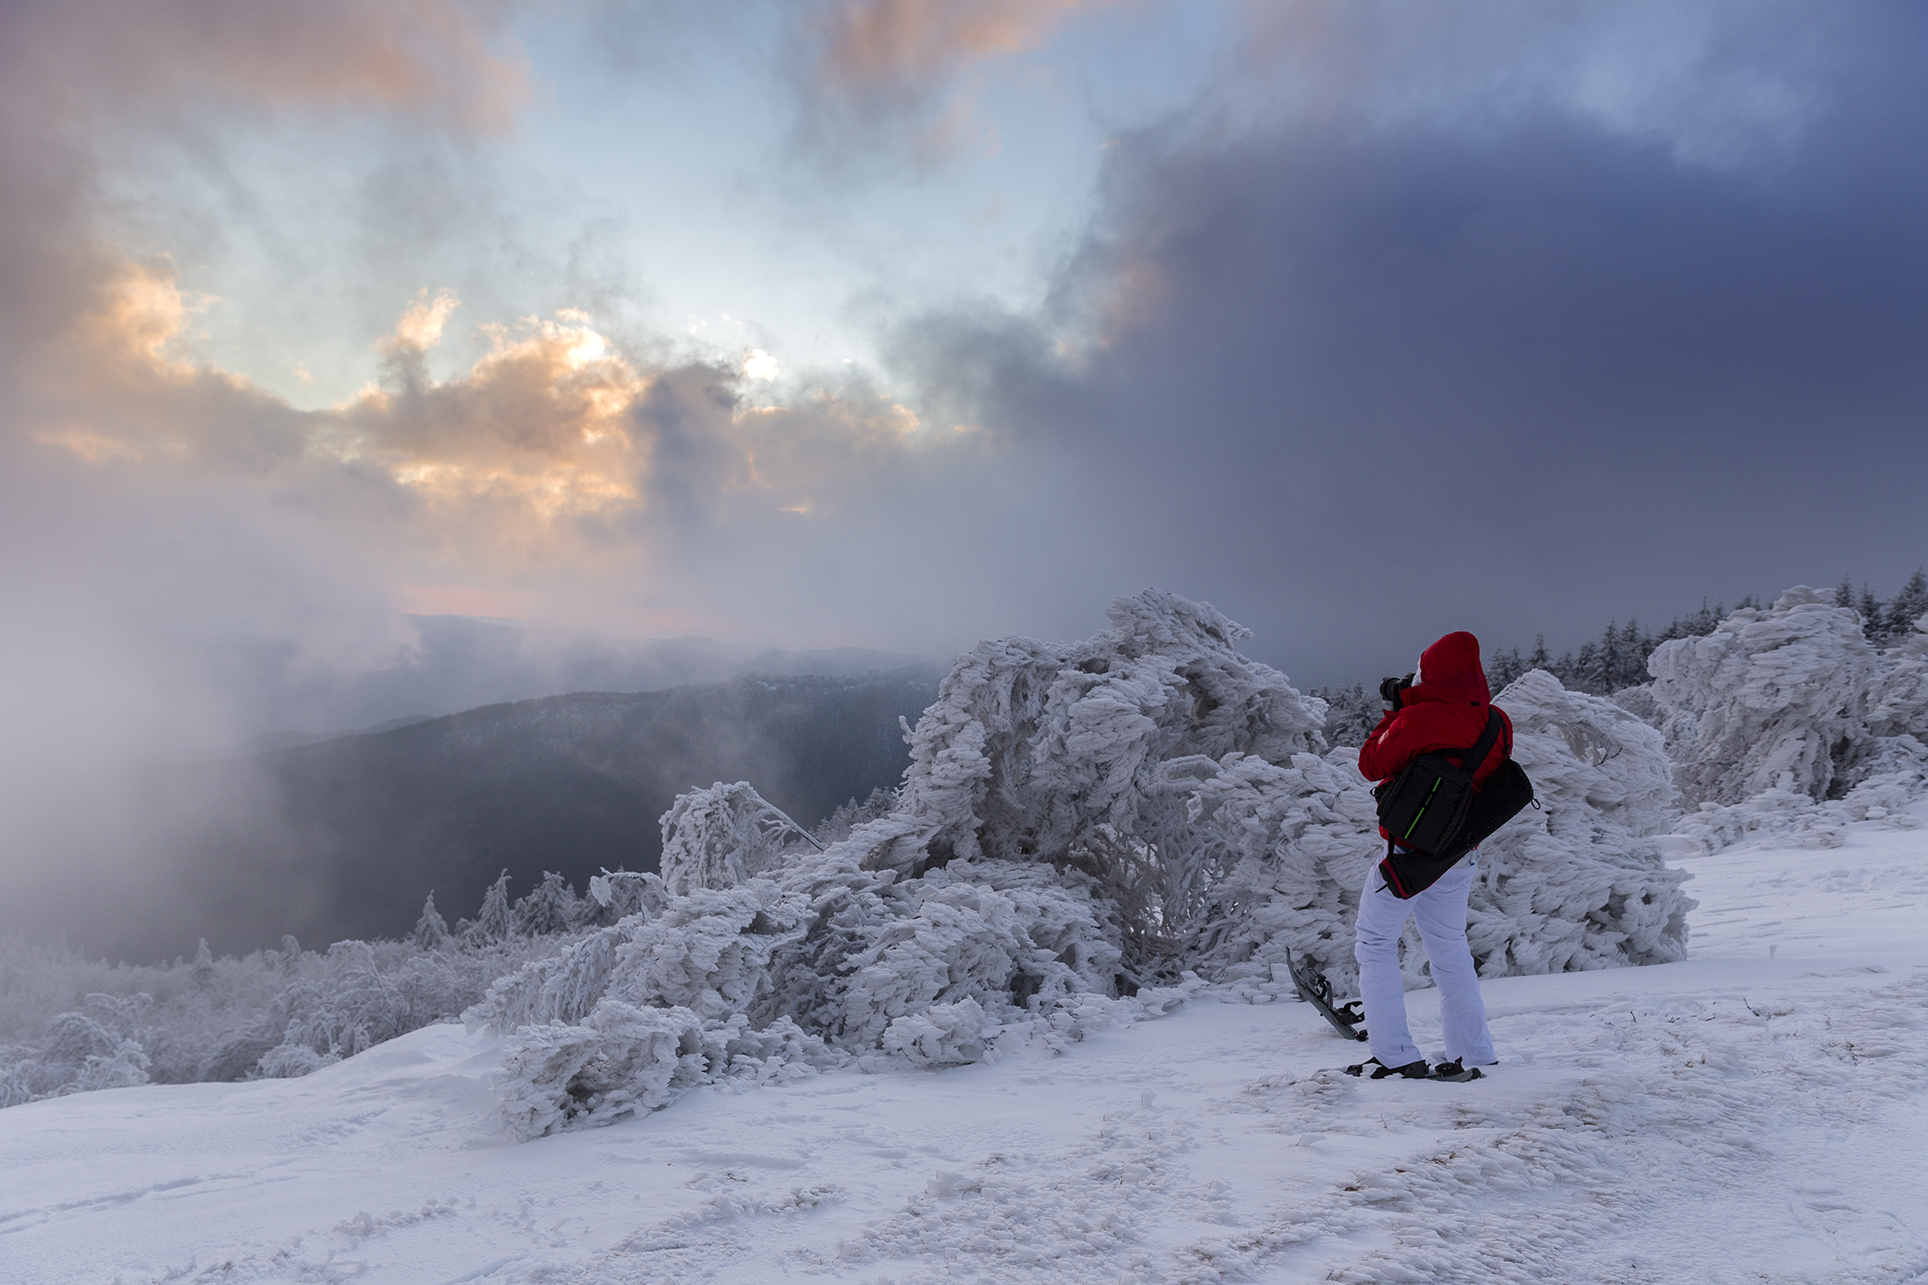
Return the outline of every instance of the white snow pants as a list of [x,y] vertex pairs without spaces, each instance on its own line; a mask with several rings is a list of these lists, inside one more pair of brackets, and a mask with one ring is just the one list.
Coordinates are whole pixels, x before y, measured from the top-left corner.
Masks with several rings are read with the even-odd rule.
[[1439,991],[1446,1058],[1468,1065],[1492,1065],[1496,1060],[1466,934],[1468,895],[1475,872],[1476,852],[1457,863],[1428,888],[1404,902],[1387,890],[1376,861],[1369,868],[1357,918],[1355,956],[1360,968],[1360,986],[1371,1055],[1386,1067],[1400,1067],[1422,1058],[1408,1030],[1398,946],[1408,916],[1416,921],[1426,949],[1431,975]]

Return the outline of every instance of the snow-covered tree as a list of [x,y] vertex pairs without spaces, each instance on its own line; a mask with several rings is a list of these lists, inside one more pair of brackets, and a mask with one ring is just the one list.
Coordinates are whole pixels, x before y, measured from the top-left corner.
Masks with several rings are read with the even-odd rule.
[[877,787],[861,802],[853,797],[836,809],[813,829],[812,833],[817,842],[826,846],[846,838],[858,826],[887,815],[896,807],[898,790]]
[[446,922],[436,909],[432,889],[425,900],[421,914],[411,934],[411,939],[418,950],[430,951],[442,948],[447,945],[450,935]]
[[573,929],[583,914],[581,904],[573,888],[558,872],[545,872],[542,881],[513,906],[512,920],[515,932],[524,936],[539,936],[565,932]]
[[[1505,650],[1495,647],[1485,663],[1485,669],[1489,683],[1495,689],[1506,686],[1531,668],[1517,647]],[[1332,743],[1352,743],[1336,741]]]
[[819,849],[817,840],[779,809],[762,798],[747,782],[715,783],[711,788],[694,790],[679,796],[661,819],[662,843],[660,870],[665,888],[675,896],[706,888],[731,888],[770,866],[786,846],[801,843]]
[[1036,862],[1090,873],[1123,917],[1128,971],[1143,974],[1192,931],[1221,853],[1209,843],[1191,844],[1183,794],[1165,783],[1169,761],[1249,756],[1277,765],[1324,752],[1322,704],[1299,694],[1278,671],[1240,655],[1233,645],[1250,633],[1207,605],[1150,589],[1115,602],[1108,613],[1114,628],[1081,643],[1053,644],[1018,638],[987,642],[960,658],[911,736],[911,764],[894,814],[858,829],[846,842],[866,867],[914,877],[957,858]]
[[1868,692],[1877,672],[1876,657],[1854,613],[1834,606],[1828,596],[1799,585],[1767,608],[1738,608],[1706,636],[1663,643],[1650,660],[1654,697],[1666,712],[1664,727],[1677,783],[1687,803],[1735,803],[1769,789],[1779,789],[1818,800],[1826,797],[1842,764],[1867,736]]
[[1687,876],[1664,865],[1658,838],[1674,818],[1671,768],[1660,733],[1610,700],[1564,689],[1550,673],[1534,670],[1494,698],[1514,721],[1514,756],[1533,781],[1538,808],[1527,808],[1482,845],[1477,858],[1479,872],[1470,901],[1468,937],[1483,977],[1673,961],[1686,956],[1687,912],[1696,904],[1680,889]]
[[1881,636],[1885,622],[1880,602],[1865,582],[1856,606],[1861,619],[1865,635],[1872,641]]
[[1361,746],[1379,721],[1384,708],[1376,691],[1368,693],[1362,683],[1356,682],[1346,686],[1313,689],[1312,696],[1326,704],[1322,731],[1328,745]]
[[640,913],[653,914],[661,912],[670,897],[659,874],[647,872],[610,871],[605,868],[601,874],[590,877],[583,922],[586,926],[600,928],[612,926],[630,915]]
[[1928,573],[1919,567],[1908,580],[1888,606],[1882,626],[1882,637],[1884,645],[1906,640],[1915,633],[1916,622],[1928,612]]
[[513,929],[513,913],[508,893],[509,873],[505,868],[498,879],[488,888],[474,923],[469,926],[466,934],[477,943],[499,942],[509,938]]

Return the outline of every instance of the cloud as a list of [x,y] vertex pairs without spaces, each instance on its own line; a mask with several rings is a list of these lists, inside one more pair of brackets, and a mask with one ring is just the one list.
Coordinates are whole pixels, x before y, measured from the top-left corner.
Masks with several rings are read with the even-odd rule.
[[1928,213],[1928,186],[1909,158],[1925,143],[1920,18],[1889,9],[1845,34],[1827,18],[1802,29],[1798,56],[1765,63],[1743,37],[1708,76],[1786,85],[1807,107],[1776,136],[1744,152],[1684,147],[1700,130],[1637,128],[1576,107],[1553,79],[1495,102],[1468,88],[1456,113],[1388,113],[1383,82],[1367,75],[1313,112],[1296,103],[1239,123],[1223,103],[1119,140],[1095,229],[1058,278],[1051,308],[1030,316],[939,309],[899,332],[895,358],[932,400],[1003,435],[1031,467],[1076,460],[1049,531],[1103,575],[1185,587],[1259,630],[1259,651],[1300,676],[1369,678],[1448,628],[1469,627],[1495,644],[1529,644],[1539,628],[1563,646],[1633,612],[1655,624],[1711,595],[1775,592],[1785,579],[1835,580],[1850,566],[1898,582],[1928,550],[1928,512],[1908,498],[1928,459],[1917,425],[1928,410],[1928,254],[1915,230]]
[[10,712],[0,742],[0,857],[16,905],[33,908],[55,886],[74,896],[166,897],[163,831],[245,804],[232,798],[174,799],[179,815],[163,820],[135,809],[136,784],[153,756],[228,742],[245,733],[246,715],[198,665],[197,643],[230,631],[301,639],[290,664],[369,666],[390,660],[409,640],[379,586],[380,542],[327,521],[325,497],[284,486],[314,445],[312,421],[240,379],[195,360],[192,327],[205,300],[181,288],[176,264],[132,255],[109,236],[104,174],[116,149],[211,113],[381,113],[460,133],[505,130],[527,89],[519,58],[504,41],[506,8],[441,0],[305,5],[80,0],[0,6],[0,410],[0,597],[7,605],[0,641],[0,697]]
[[1387,127],[1426,126],[1464,131],[1503,130],[1522,116],[1565,115],[1618,133],[1661,141],[1684,160],[1739,165],[1784,148],[1841,87],[1842,63],[1891,19],[1865,7],[1857,16],[1796,5],[1723,0],[1686,7],[1655,0],[1545,6],[1525,0],[1468,0],[1420,8],[1377,0],[1306,0],[1286,6],[1251,0],[1243,5],[1236,73],[1224,77],[1225,98],[1244,111],[1284,111],[1300,119]]
[[341,107],[411,112],[462,129],[506,130],[528,95],[527,68],[502,42],[511,4],[457,0],[338,0],[328,5],[260,5],[241,0],[158,0],[134,5],[115,0],[73,0],[9,6],[9,72],[17,91],[31,89],[42,111],[73,117],[134,110],[148,113],[227,97],[262,107]]
[[969,0],[965,3],[947,3],[942,0],[856,0],[834,6],[820,21],[826,38],[818,63],[819,75],[839,91],[856,94],[884,94],[901,101],[926,93],[932,80],[954,75],[961,66],[1034,49],[1078,9],[1097,7],[1091,0]]
[[838,0],[819,11],[805,35],[813,71],[810,100],[815,111],[804,119],[819,145],[902,136],[914,156],[926,161],[945,155],[974,132],[976,74],[1000,62],[1041,48],[1076,15],[1107,7],[1110,0]]

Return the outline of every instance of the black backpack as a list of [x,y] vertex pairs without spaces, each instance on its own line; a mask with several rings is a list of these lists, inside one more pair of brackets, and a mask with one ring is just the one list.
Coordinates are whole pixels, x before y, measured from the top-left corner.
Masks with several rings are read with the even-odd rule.
[[1475,791],[1472,778],[1494,745],[1500,732],[1500,715],[1489,707],[1488,720],[1476,744],[1465,749],[1430,751],[1415,758],[1404,770],[1375,788],[1379,821],[1389,835],[1387,856],[1379,865],[1389,891],[1406,900],[1432,884],[1464,855],[1535,799],[1528,776],[1509,756],[1482,787]]

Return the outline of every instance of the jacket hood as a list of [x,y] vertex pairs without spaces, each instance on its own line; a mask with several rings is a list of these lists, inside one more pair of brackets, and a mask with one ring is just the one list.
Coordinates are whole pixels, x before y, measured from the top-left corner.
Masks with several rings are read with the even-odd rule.
[[1482,666],[1478,639],[1471,633],[1460,631],[1445,635],[1422,653],[1417,686],[1440,698],[1463,700],[1472,705],[1483,706],[1491,702],[1491,692]]

